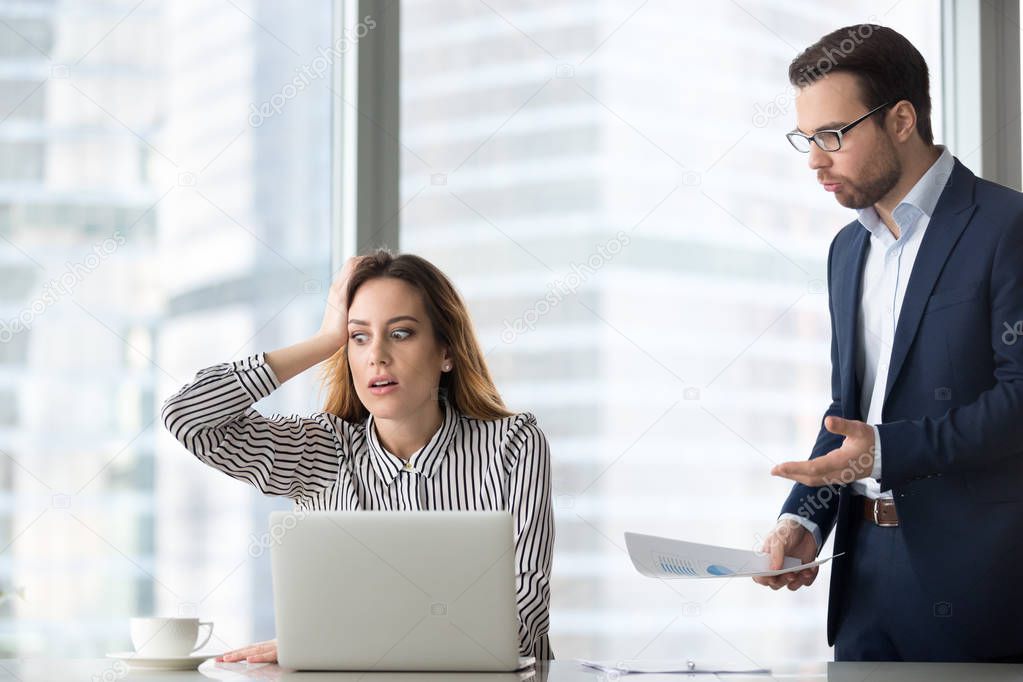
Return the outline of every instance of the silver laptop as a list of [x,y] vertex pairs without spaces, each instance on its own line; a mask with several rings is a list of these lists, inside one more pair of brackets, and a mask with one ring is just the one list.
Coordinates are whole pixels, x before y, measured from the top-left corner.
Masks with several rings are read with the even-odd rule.
[[512,519],[506,512],[383,512],[295,512],[271,512],[270,528],[273,587],[279,665],[298,670],[407,671],[513,671],[533,662],[519,659]]

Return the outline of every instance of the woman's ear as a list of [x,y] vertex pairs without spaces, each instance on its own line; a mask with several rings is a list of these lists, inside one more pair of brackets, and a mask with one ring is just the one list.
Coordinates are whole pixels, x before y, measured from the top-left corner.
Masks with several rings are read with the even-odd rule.
[[443,350],[441,370],[444,372],[450,372],[453,368],[453,361],[451,352],[449,347],[445,347]]

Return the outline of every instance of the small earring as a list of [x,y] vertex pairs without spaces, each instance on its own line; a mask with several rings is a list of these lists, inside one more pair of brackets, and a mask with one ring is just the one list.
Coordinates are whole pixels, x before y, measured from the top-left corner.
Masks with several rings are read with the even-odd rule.
[[453,366],[449,363],[445,363],[443,366],[443,371],[450,371],[452,367]]

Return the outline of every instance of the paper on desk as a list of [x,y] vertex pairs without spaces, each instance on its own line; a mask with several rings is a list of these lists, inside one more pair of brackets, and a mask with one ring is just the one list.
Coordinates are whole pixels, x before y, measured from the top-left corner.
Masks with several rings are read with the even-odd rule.
[[820,565],[841,554],[802,564],[797,558],[785,557],[782,570],[768,571],[769,557],[765,554],[711,545],[694,543],[655,536],[626,532],[625,539],[630,558],[638,571],[644,576],[658,578],[705,578],[771,576],[792,572]]
[[693,661],[653,661],[640,660],[608,661],[595,661],[583,659],[576,659],[585,667],[605,673],[630,674],[638,673],[669,674],[683,673],[694,674],[721,674],[728,673],[751,674],[770,674],[770,669],[755,669],[717,665],[698,664]]

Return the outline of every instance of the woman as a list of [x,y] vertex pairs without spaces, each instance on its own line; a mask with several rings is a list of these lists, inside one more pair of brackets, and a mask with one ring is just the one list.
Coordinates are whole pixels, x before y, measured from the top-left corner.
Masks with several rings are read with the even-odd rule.
[[[509,413],[496,390],[475,337],[467,308],[451,283],[434,265],[419,257],[379,251],[370,256],[350,259],[331,287],[321,329],[309,339],[289,347],[206,368],[163,404],[162,418],[169,432],[201,461],[268,494],[291,497],[299,510],[507,510],[513,513],[520,654],[541,659],[553,658],[548,641],[551,560],[554,533],[548,444],[532,413]],[[265,417],[251,406],[297,374],[323,361],[328,398],[324,410],[307,417]],[[262,662],[276,661],[275,639],[230,652],[216,660]]]

